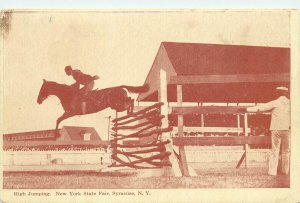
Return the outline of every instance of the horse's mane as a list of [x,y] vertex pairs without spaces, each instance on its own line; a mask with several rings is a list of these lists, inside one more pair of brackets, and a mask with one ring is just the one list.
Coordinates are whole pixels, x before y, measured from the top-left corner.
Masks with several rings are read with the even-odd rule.
[[58,86],[67,87],[71,87],[71,85],[63,84],[52,81],[47,81],[47,82],[48,85],[52,85],[55,86],[53,85]]
[[[47,81],[47,85],[54,87],[59,87],[63,89],[64,88],[65,90],[73,88],[71,85],[70,85],[59,83],[52,81]],[[112,87],[108,87],[101,89],[95,88],[97,89],[95,89],[90,92],[104,92],[109,91],[113,89],[121,87],[122,86],[116,86]]]
[[71,85],[67,85],[63,83],[64,84],[52,81],[47,81],[48,85],[50,82],[50,84],[55,85],[60,85],[69,86]]

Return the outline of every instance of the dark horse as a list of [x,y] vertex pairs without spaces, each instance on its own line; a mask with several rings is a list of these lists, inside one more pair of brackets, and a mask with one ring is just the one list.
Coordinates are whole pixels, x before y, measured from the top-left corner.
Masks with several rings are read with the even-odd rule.
[[[56,124],[56,131],[60,123],[60,122],[70,117],[77,115],[82,115],[95,113],[105,109],[109,107],[119,112],[127,110],[127,113],[132,113],[134,105],[134,100],[127,96],[127,92],[138,93],[142,93],[148,91],[148,85],[133,87],[135,86],[125,86],[125,85],[98,90],[94,90],[90,92],[85,96],[78,96],[78,89],[75,87],[67,85],[49,81],[43,80],[43,85],[42,85],[37,99],[37,103],[41,104],[48,96],[53,95],[57,96],[59,98],[63,108],[65,112],[57,119]],[[81,107],[83,102],[85,102],[85,110],[83,111]]]

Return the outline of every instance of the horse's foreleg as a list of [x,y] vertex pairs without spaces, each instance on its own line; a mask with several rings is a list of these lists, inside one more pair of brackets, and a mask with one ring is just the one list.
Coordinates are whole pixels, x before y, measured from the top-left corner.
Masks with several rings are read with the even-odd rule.
[[60,123],[64,120],[70,117],[74,116],[75,115],[69,112],[65,112],[64,114],[57,119],[56,123],[55,134],[58,135],[58,128]]

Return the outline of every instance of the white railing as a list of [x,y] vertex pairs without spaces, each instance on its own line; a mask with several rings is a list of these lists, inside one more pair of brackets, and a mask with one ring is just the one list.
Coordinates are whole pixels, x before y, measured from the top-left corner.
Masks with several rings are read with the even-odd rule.
[[[3,166],[14,166],[37,165],[49,165],[53,164],[53,160],[61,159],[63,164],[111,164],[111,154],[99,151],[4,151],[3,156]],[[186,153],[187,158],[188,162],[196,163],[199,162],[213,163],[216,162],[238,162],[242,155],[244,151],[239,148],[212,148],[204,147],[203,149],[198,147],[198,149],[194,148],[187,148]],[[268,157],[269,149],[251,149],[248,153],[248,160],[255,162],[263,162],[267,161]]]
[[[188,162],[195,163],[221,163],[226,162],[228,163],[233,162],[237,163],[240,159],[242,156],[244,152],[244,150],[210,150],[192,151],[186,150],[186,154]],[[247,158],[249,162],[266,162],[268,159],[269,154],[269,150],[263,149],[255,150],[257,149],[253,149],[248,151],[248,154]]]
[[[184,131],[187,132],[205,132],[222,133],[242,133],[244,132],[244,128],[226,127],[184,127]],[[175,127],[174,126],[173,132],[177,132],[179,130]],[[249,131],[252,129],[248,128],[248,132]]]
[[62,164],[92,164],[109,163],[111,162],[110,157],[110,153],[107,153],[99,151],[3,151],[3,165],[47,165],[52,164],[53,160],[60,159],[62,160]]

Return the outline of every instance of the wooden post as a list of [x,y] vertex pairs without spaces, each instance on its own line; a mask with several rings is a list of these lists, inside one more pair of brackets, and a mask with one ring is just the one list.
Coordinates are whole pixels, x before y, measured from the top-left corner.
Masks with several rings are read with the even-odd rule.
[[[167,96],[167,78],[166,71],[162,69],[160,71],[160,88],[158,97],[159,101],[164,103],[161,107],[161,114],[165,116],[162,120],[162,128],[165,128],[169,126],[168,119],[168,108],[167,103],[168,105]],[[169,160],[171,162],[172,166],[173,175],[177,177],[181,177],[182,175],[178,164],[176,155],[174,153],[172,143],[171,134],[169,133],[162,133],[162,141],[169,140],[171,141],[169,145],[168,143],[166,146],[166,150],[171,153]]]
[[[237,127],[240,128],[241,127],[240,122],[240,114],[237,114]],[[238,135],[240,134],[239,132]]]
[[[245,136],[249,136],[248,127],[248,115],[246,112],[244,115],[244,128],[245,128],[244,130]],[[248,155],[247,157],[248,153],[248,144],[246,144],[244,145],[245,155],[245,168],[249,167],[248,166]]]
[[47,163],[48,165],[51,164],[51,154],[48,154],[46,155],[47,159]]
[[[164,70],[160,70],[160,86],[159,97],[159,101],[164,103],[161,108],[161,114],[165,116],[164,120],[163,118],[162,121],[162,128],[168,127],[168,109],[167,92],[167,79],[166,72]],[[164,135],[163,137],[168,138],[171,136]]]
[[[115,147],[110,150],[112,150],[112,154],[114,154],[117,148],[116,145],[117,145],[118,141],[114,139],[109,142],[114,142],[112,143],[116,146]],[[115,160],[111,158],[112,165],[116,164],[116,161]],[[115,114],[115,118],[118,118],[118,113],[116,110]],[[115,131],[116,135],[118,132],[116,129]]]
[[108,116],[108,130],[107,134],[108,132],[107,136],[109,137],[107,137],[109,142],[110,140],[110,124],[111,116]]
[[204,121],[205,123],[204,118],[204,114],[201,114],[201,128],[202,128],[201,132],[204,137],[204,132],[205,134],[204,129],[204,125],[205,127]]
[[[184,146],[182,145],[180,145],[179,148],[179,152],[180,162],[179,162],[181,170],[182,170],[182,174],[185,176],[189,176],[189,172],[187,162]],[[183,137],[183,116],[182,114],[178,114],[178,137]],[[182,100],[183,102],[182,95],[182,85],[177,85],[177,105],[178,107],[182,107]]]

